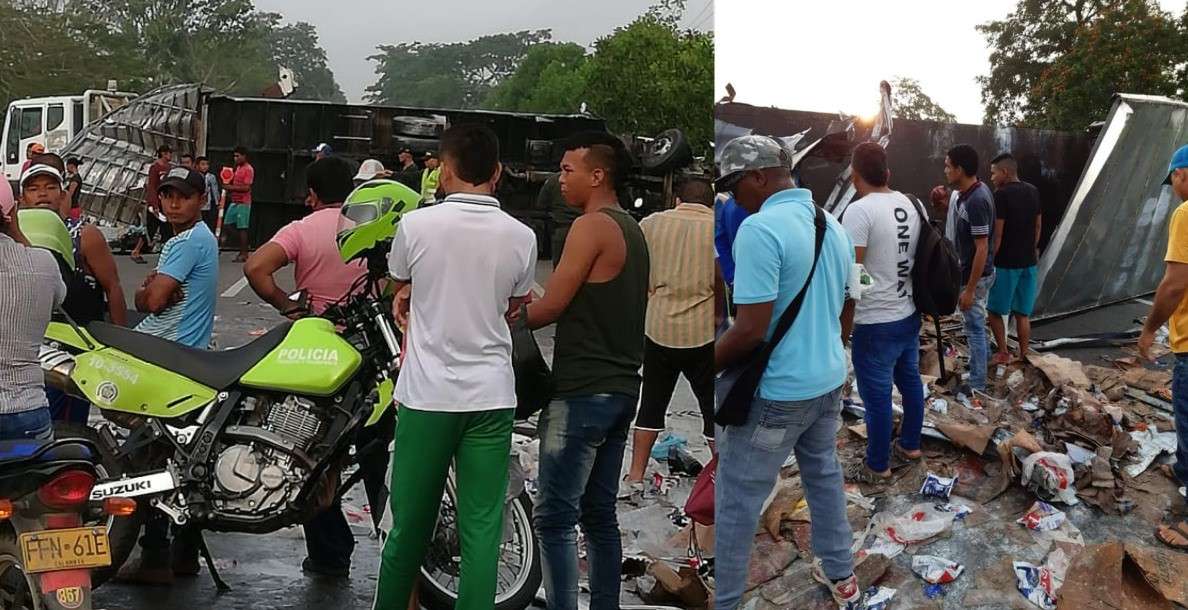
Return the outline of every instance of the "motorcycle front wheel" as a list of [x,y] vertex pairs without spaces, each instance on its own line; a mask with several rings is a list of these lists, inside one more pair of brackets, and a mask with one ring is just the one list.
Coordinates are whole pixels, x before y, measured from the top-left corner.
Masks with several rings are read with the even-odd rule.
[[[532,502],[526,491],[505,505],[505,537],[501,547],[497,572],[497,586],[494,610],[521,610],[528,607],[534,600],[541,583],[541,558],[532,524]],[[420,585],[420,603],[429,610],[453,610],[456,602],[461,559],[453,485],[447,485],[438,520],[421,572]]]

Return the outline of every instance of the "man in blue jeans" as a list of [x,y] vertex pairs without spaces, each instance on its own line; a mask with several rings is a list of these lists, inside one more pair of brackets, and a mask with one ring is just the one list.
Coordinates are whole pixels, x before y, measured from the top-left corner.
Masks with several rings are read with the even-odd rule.
[[[1167,322],[1169,330],[1169,345],[1175,356],[1175,364],[1172,388],[1178,444],[1173,471],[1181,485],[1188,485],[1188,145],[1183,145],[1173,154],[1164,183],[1170,185],[1173,194],[1180,203],[1170,215],[1168,244],[1165,257],[1166,267],[1164,276],[1158,287],[1152,308],[1138,342],[1138,348],[1144,359],[1150,359],[1150,350],[1159,329]],[[1188,507],[1181,503],[1174,512],[1180,515],[1171,525],[1159,525],[1155,537],[1168,546],[1182,550],[1188,549],[1188,522],[1183,520],[1183,515],[1188,512]]]
[[[752,546],[761,510],[789,453],[795,453],[811,515],[813,553],[820,562],[813,571],[816,579],[829,587],[833,599],[845,610],[856,608],[860,597],[851,555],[852,532],[846,516],[843,474],[836,453],[835,442],[841,419],[840,391],[847,369],[840,324],[847,278],[854,259],[853,245],[840,224],[827,214],[827,229],[817,266],[796,321],[774,350],[744,425],[719,427],[716,438],[719,457],[715,494],[715,539],[716,609],[735,610],[745,589]],[[718,192],[732,192],[737,203],[752,214],[741,225],[734,243],[736,323],[715,343],[715,368],[719,371],[746,358],[764,341],[770,338],[780,317],[806,282],[813,262],[815,237],[815,207],[809,190],[794,188],[788,152],[775,140],[764,136],[746,136],[728,142],[721,155],[722,178],[716,184]]]
[[527,323],[533,329],[557,322],[554,360],[555,400],[543,410],[539,422],[540,451],[539,490],[533,519],[543,559],[542,568],[549,610],[578,610],[578,563],[575,526],[580,524],[586,539],[592,610],[618,609],[622,552],[616,512],[617,494],[628,430],[633,420],[640,391],[649,272],[649,251],[641,228],[619,204],[618,189],[629,168],[629,158],[620,140],[604,132],[577,133],[567,144],[560,171],[560,192],[568,204],[583,211],[569,230],[559,263],[548,282],[543,298],[527,308]]
[[949,208],[945,235],[955,245],[960,261],[964,285],[959,301],[959,307],[963,314],[964,331],[969,345],[969,381],[963,388],[965,394],[972,395],[972,390],[985,391],[988,359],[987,324],[986,308],[989,291],[994,282],[994,256],[990,249],[995,221],[994,199],[989,187],[977,178],[978,154],[970,145],[962,144],[949,149],[944,162],[945,179],[958,191],[956,202]]
[[913,302],[912,272],[916,247],[922,220],[916,208],[908,198],[888,187],[890,177],[885,150],[877,143],[869,142],[858,145],[852,154],[851,173],[858,199],[847,207],[842,222],[854,244],[856,261],[864,266],[874,282],[856,301],[848,300],[843,315],[843,339],[852,325],[852,357],[858,390],[865,406],[868,445],[864,463],[854,463],[846,479],[864,483],[882,483],[891,479],[890,456],[892,449],[892,382],[898,387],[903,398],[903,415],[898,443],[893,446],[900,459],[918,460],[924,408],[924,394],[919,372],[919,335],[921,321]]

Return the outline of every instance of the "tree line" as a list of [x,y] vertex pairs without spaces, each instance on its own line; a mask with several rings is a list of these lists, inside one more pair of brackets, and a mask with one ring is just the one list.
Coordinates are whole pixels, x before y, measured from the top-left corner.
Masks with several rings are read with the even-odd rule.
[[[588,111],[606,119],[612,132],[650,135],[671,127],[683,127],[695,146],[704,149],[712,138],[711,106],[714,44],[710,33],[680,29],[685,0],[662,0],[630,23],[598,39],[589,50],[577,44],[553,40],[550,30],[501,33],[457,43],[407,42],[380,45],[369,60],[375,63],[376,81],[366,89],[366,102],[377,104],[575,114],[585,104]],[[196,82],[233,95],[258,95],[276,80],[280,65],[293,70],[298,86],[293,98],[346,102],[311,23],[284,23],[281,14],[257,11],[252,0],[0,0],[0,104],[24,97],[64,94],[105,87],[109,78],[118,81],[120,89],[143,92],[172,83]]]

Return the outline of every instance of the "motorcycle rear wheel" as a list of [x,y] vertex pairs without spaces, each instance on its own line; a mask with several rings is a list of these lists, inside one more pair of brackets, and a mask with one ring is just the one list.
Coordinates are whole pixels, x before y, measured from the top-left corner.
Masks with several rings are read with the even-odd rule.
[[[111,566],[93,569],[91,575],[92,589],[96,589],[114,577],[131,554],[137,543],[145,512],[153,509],[144,503],[139,503],[138,508],[132,515],[125,517],[107,517],[107,526],[112,558]],[[65,422],[54,422],[55,438],[84,438],[99,446],[100,441],[98,431],[85,425]],[[100,481],[121,476],[124,471],[123,466],[114,460],[101,459],[96,465],[97,472]]]
[[41,610],[41,605],[38,599],[40,595],[37,585],[32,576],[24,572],[16,533],[10,526],[4,525],[0,530],[0,608],[16,610]]
[[[500,549],[499,574],[494,610],[521,610],[532,604],[542,581],[540,553],[532,526],[532,501],[526,491],[505,506],[510,513],[511,536]],[[460,555],[458,547],[455,504],[451,489],[444,494],[438,522],[420,576],[420,602],[427,610],[453,610],[456,602]]]

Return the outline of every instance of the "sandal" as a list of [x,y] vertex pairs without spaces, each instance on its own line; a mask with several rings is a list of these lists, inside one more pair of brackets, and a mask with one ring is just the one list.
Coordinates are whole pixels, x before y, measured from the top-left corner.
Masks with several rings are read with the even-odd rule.
[[870,469],[864,461],[848,465],[844,474],[844,480],[857,483],[868,484],[883,484],[891,482],[891,475],[882,475]]
[[993,356],[991,360],[991,364],[996,366],[999,365],[1009,365],[1012,359],[1010,354],[1004,354],[1000,352],[996,352]]
[[129,258],[135,263],[140,264],[147,264],[147,262],[142,256],[138,255],[134,255]]
[[1171,526],[1163,525],[1159,526],[1156,531],[1156,537],[1159,541],[1172,548],[1179,550],[1188,550],[1188,524],[1184,521],[1179,521]]
[[892,452],[895,457],[908,462],[915,462],[921,460],[923,456],[922,450],[917,449],[914,456],[905,449],[896,441],[892,443]]

